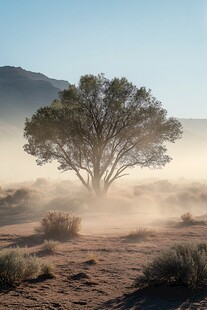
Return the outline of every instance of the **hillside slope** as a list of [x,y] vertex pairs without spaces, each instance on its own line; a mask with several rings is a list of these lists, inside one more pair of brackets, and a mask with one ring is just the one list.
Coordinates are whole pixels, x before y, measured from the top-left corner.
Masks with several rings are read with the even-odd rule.
[[24,70],[20,67],[14,67],[6,66],[4,67],[0,67],[0,120],[16,125],[22,126],[26,117],[30,116],[36,109],[42,106],[49,104],[53,100],[58,97],[59,91],[68,87],[69,83],[66,81],[51,79],[44,75],[40,73],[36,73]]

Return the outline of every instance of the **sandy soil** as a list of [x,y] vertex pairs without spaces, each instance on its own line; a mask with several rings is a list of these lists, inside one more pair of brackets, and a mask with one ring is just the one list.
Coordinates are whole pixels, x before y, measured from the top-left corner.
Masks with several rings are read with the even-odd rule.
[[[202,292],[191,294],[184,290],[173,290],[147,289],[138,291],[132,287],[133,283],[137,276],[141,274],[142,267],[151,257],[162,249],[178,241],[206,241],[207,225],[203,224],[186,227],[174,225],[172,221],[156,221],[150,224],[154,232],[153,236],[141,241],[129,241],[124,236],[136,227],[137,219],[135,215],[128,226],[126,216],[112,221],[110,217],[100,215],[89,222],[90,217],[83,219],[83,227],[80,236],[67,242],[62,243],[54,255],[47,255],[42,250],[41,245],[34,236],[34,228],[37,224],[36,222],[18,223],[11,225],[0,222],[0,248],[19,246],[22,247],[27,246],[30,253],[35,253],[43,261],[49,261],[55,264],[55,279],[48,279],[40,278],[26,281],[14,289],[0,292],[0,309],[102,309],[207,309],[207,292]],[[95,264],[90,264],[91,259],[95,259]]]

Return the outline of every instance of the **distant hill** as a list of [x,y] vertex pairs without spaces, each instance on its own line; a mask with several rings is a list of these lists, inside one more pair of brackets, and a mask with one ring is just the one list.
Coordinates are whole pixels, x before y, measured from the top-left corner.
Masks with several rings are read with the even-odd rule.
[[207,139],[207,119],[180,119],[181,124],[182,123],[184,130],[189,132],[193,133],[202,137],[206,137]]
[[0,67],[0,121],[4,121],[15,125],[19,125],[22,127],[24,120],[26,116],[30,116],[36,109],[42,106],[49,104],[54,99],[58,97],[58,92],[68,87],[69,83],[67,81],[50,78],[40,73],[36,73],[24,70],[20,67],[3,66],[5,67]]
[[22,130],[12,125],[0,121],[0,139],[1,143],[4,142],[8,142],[12,143],[18,139],[22,138]]

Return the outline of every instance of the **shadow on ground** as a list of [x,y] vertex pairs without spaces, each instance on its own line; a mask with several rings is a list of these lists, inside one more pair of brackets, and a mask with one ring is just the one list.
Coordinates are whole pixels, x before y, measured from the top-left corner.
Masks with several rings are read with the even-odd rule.
[[[103,304],[95,310],[102,309],[107,309],[136,310],[162,310],[189,309],[193,310],[200,309],[207,309],[207,291],[192,292],[184,288],[177,287],[175,288],[163,287],[165,288],[150,288],[140,289],[108,301]],[[204,301],[205,305],[201,307],[202,302],[200,301]]]

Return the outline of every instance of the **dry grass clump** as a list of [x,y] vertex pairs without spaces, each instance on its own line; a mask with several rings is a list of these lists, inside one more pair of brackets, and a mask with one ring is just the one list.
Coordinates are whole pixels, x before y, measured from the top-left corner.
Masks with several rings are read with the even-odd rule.
[[19,284],[23,281],[30,278],[36,277],[39,273],[41,267],[39,261],[36,257],[31,255],[27,253],[23,250],[19,248],[14,248],[16,249],[4,249],[0,251],[0,288],[7,287],[11,287],[17,284]]
[[129,233],[125,238],[128,240],[134,241],[138,241],[146,239],[147,237],[151,237],[155,235],[153,231],[147,227],[141,226],[139,227],[135,230]]
[[58,241],[52,240],[44,240],[44,242],[42,246],[43,250],[50,254],[54,254],[55,252],[58,248],[60,244]]
[[41,275],[42,275],[48,278],[54,278],[55,276],[55,268],[53,264],[49,262],[46,262],[42,264],[41,269]]
[[36,228],[36,232],[41,233],[42,233],[48,238],[50,238],[54,240],[61,240],[70,238],[76,236],[80,230],[81,221],[81,217],[74,217],[67,213],[62,211],[49,211],[47,215],[41,220],[40,226]]
[[158,255],[154,257],[152,261],[145,266],[143,270],[143,275],[137,279],[136,286],[141,288],[146,287],[169,286],[183,286],[192,289],[199,288],[207,286],[207,243],[189,244],[191,243],[180,243],[172,246],[168,249],[163,251]]

